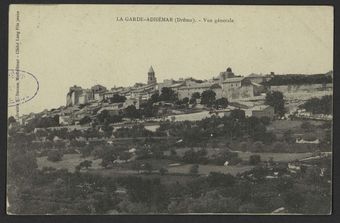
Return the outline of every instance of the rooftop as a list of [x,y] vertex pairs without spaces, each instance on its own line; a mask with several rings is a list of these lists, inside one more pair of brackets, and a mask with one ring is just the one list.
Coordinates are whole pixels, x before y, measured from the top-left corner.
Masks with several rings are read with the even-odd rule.
[[235,77],[234,78],[230,78],[224,79],[226,80],[222,83],[227,83],[238,82],[242,81],[245,77]]
[[150,66],[148,73],[154,73],[154,71],[152,66]]

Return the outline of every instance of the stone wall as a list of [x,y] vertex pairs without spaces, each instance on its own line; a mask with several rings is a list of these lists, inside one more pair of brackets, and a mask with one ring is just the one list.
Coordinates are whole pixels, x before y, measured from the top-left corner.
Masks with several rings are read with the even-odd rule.
[[333,84],[313,84],[307,85],[307,84],[305,85],[288,85],[274,86],[270,86],[270,90],[275,91],[279,91],[283,93],[293,93],[302,92],[311,93],[317,91],[327,91],[327,90],[331,91],[333,88]]

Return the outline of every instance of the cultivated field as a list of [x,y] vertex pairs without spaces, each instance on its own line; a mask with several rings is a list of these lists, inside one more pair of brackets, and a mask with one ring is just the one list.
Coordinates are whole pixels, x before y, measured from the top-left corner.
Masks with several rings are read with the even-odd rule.
[[[37,161],[40,169],[44,167],[52,167],[58,169],[64,168],[71,172],[75,172],[75,167],[81,162],[85,160],[90,160],[93,162],[91,167],[88,170],[89,172],[99,174],[106,176],[112,176],[114,175],[119,176],[142,173],[143,172],[131,169],[131,163],[121,164],[112,168],[106,169],[100,166],[101,160],[99,159],[94,160],[92,157],[83,158],[78,154],[67,154],[63,156],[62,161],[54,162],[48,161],[46,157],[39,157]],[[150,160],[144,160],[138,162],[146,162],[150,163],[154,167],[152,173],[159,173],[159,169],[162,167],[168,169],[170,174],[189,174],[192,164],[181,164],[178,166],[173,166],[169,165],[171,162],[167,160],[156,160],[152,159]],[[249,170],[253,168],[253,166],[228,166],[206,165],[199,165],[199,174],[207,175],[211,172],[215,172],[228,173],[234,175]]]
[[37,159],[38,168],[41,169],[44,167],[52,167],[58,169],[66,169],[70,172],[74,172],[75,171],[75,167],[81,162],[85,160],[91,160],[92,162],[92,169],[96,169],[103,168],[100,166],[101,160],[99,159],[94,160],[93,157],[82,158],[80,154],[65,154],[62,158],[62,160],[57,162],[52,162],[48,160],[47,161],[47,156],[39,157]]
[[244,152],[238,151],[239,157],[243,160],[249,160],[249,157],[252,155],[260,155],[262,161],[267,161],[271,159],[272,157],[273,161],[280,162],[289,162],[302,159],[305,158],[313,156],[311,155],[313,154],[308,152],[306,153],[264,153]]
[[[255,166],[227,166],[207,165],[199,165],[198,172],[200,174],[207,175],[211,172],[218,172],[226,174],[236,175],[236,174],[244,172],[252,169]],[[192,164],[184,164],[186,165],[182,165],[168,168],[169,173],[177,173],[186,174],[190,172],[190,168],[192,167]]]
[[[299,120],[276,120],[272,122],[267,128],[268,131],[281,132],[288,130],[292,130],[294,132],[299,132],[304,131],[300,128],[301,124],[305,121]],[[324,121],[318,121],[310,120],[307,122],[309,122],[313,125],[318,126],[324,124]]]

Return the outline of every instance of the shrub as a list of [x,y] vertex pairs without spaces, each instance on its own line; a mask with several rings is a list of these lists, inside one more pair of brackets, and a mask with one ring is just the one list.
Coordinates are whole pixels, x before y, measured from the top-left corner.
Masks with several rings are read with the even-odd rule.
[[207,178],[207,181],[211,187],[218,187],[220,186],[225,187],[229,187],[234,185],[236,181],[236,178],[230,174],[225,174],[217,172],[211,172]]
[[152,164],[150,163],[145,163],[144,168],[145,171],[149,174],[152,172],[153,168]]
[[264,145],[261,141],[256,141],[252,146],[252,150],[255,152],[262,152]]
[[249,158],[249,164],[252,165],[256,165],[261,162],[261,156],[259,155],[251,155]]
[[190,174],[196,174],[194,175],[198,174],[199,165],[197,164],[195,164],[191,166],[190,171],[189,169]]
[[167,169],[162,167],[162,168],[159,169],[160,174],[163,175],[167,173],[169,171]]
[[80,168],[84,168],[83,167],[87,169],[92,166],[92,161],[86,160],[83,161],[79,164]]
[[61,161],[62,159],[63,153],[58,150],[50,150],[47,155],[47,160],[54,162]]

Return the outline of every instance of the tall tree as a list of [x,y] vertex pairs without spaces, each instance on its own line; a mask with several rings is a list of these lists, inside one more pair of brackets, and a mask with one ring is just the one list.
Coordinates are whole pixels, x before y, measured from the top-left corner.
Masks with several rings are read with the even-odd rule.
[[227,98],[222,98],[224,97],[217,99],[215,102],[214,107],[217,109],[222,109],[228,107],[229,102],[228,102]]
[[110,102],[112,103],[116,103],[125,102],[126,101],[126,97],[124,96],[122,96],[118,94],[114,94],[112,98],[110,98]]
[[283,116],[285,112],[284,104],[284,100],[282,92],[278,91],[271,91],[273,92],[269,92],[266,94],[265,103],[266,104],[271,106],[274,107],[274,112],[280,116]]
[[8,125],[9,125],[16,122],[16,119],[12,116],[11,115],[8,119]]
[[171,88],[165,87],[163,89],[162,87],[160,98],[159,96],[160,100],[164,101],[173,102],[177,100],[178,99],[177,95]]
[[158,92],[157,92],[153,94],[152,94],[150,99],[148,100],[152,103],[154,103],[159,101],[160,97],[160,96]]
[[127,117],[132,119],[139,118],[140,114],[138,109],[135,109],[137,108],[133,105],[128,106],[125,110],[125,112]]
[[214,91],[210,90],[205,90],[207,91],[203,91],[201,97],[201,104],[208,106],[206,107],[210,107],[214,104],[216,97],[216,93]]
[[88,116],[83,117],[81,120],[80,118],[79,124],[82,125],[86,124],[91,122],[91,118]]

